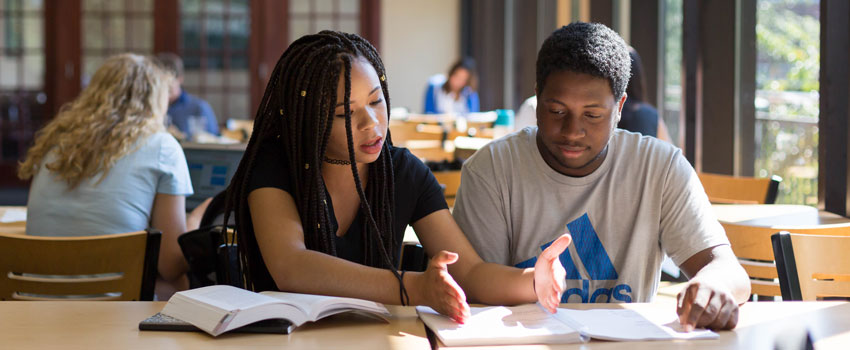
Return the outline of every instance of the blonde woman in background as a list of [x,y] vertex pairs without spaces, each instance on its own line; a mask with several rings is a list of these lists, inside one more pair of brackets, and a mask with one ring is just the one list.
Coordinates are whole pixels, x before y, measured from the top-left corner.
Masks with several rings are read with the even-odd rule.
[[160,300],[167,299],[174,291],[188,288],[186,273],[188,266],[177,243],[177,236],[186,231],[185,197],[193,192],[186,161],[181,146],[164,128],[164,118],[168,105],[169,85],[174,77],[160,68],[151,58],[132,54],[120,54],[107,59],[93,76],[90,83],[75,100],[63,106],[57,116],[37,133],[34,146],[30,149],[18,172],[20,179],[32,179],[28,200],[27,234],[43,236],[79,236],[112,234],[136,231],[151,227],[161,230],[163,235],[158,264],[159,275],[156,292]]

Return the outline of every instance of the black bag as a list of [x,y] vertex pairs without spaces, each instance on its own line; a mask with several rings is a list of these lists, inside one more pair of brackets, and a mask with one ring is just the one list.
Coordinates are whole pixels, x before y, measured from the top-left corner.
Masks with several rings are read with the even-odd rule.
[[[223,233],[224,226],[223,221],[226,199],[226,191],[222,191],[214,197],[204,212],[200,224],[201,228],[181,234],[178,238],[178,242],[189,266],[188,276],[191,288],[195,288],[218,284],[228,284],[242,288],[242,281],[235,239],[230,232],[226,239]],[[231,212],[229,226],[232,230],[234,223],[234,216]]]
[[178,242],[189,267],[188,276],[191,288],[195,288],[218,284],[227,284],[242,287],[242,282],[236,244],[231,238],[226,240],[224,234],[224,225],[214,225],[204,227],[185,233],[178,237]]

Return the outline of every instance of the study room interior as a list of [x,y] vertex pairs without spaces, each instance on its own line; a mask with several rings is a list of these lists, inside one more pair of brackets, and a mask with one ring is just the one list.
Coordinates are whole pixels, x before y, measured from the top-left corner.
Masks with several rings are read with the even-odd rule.
[[[11,348],[291,348],[436,349],[458,344],[489,348],[584,349],[604,348],[845,349],[850,343],[850,253],[850,82],[850,2],[835,0],[77,0],[0,0],[0,325],[0,341]],[[601,164],[588,175],[574,176],[550,164],[576,153],[574,144],[558,143],[561,155],[545,155],[545,118],[571,103],[548,97],[553,75],[538,56],[557,30],[576,22],[599,23],[622,39],[629,66],[620,101],[614,79],[587,66],[575,73],[610,84],[614,119],[593,162]],[[377,319],[355,312],[319,317],[296,328],[252,326],[212,337],[187,322],[165,330],[144,329],[176,321],[159,314],[174,295],[216,285],[258,291],[257,275],[267,276],[274,291],[369,299],[388,311]],[[517,193],[550,182],[501,176],[513,170],[584,181],[599,178],[594,170],[630,173],[621,186],[658,189],[660,201],[623,196],[649,190],[615,189],[610,193],[562,199],[564,212],[589,211],[589,230],[573,216],[557,224],[572,240],[551,262],[556,277],[554,306],[563,312],[549,312],[542,297],[535,309],[547,321],[520,314],[540,296],[539,269],[557,235],[537,244],[521,240],[559,210],[551,202],[530,203]],[[671,234],[667,228],[705,226],[728,249],[750,295],[718,311],[732,323],[701,323],[694,332],[681,321],[694,313],[689,305],[719,295],[701,291],[690,267],[698,251],[681,252],[710,240],[690,232]],[[471,312],[466,324],[426,305],[420,276],[440,276],[466,292]],[[612,160],[626,136],[648,149],[666,149],[685,169],[685,179]],[[484,303],[502,287],[474,288],[484,268],[528,282],[529,303]],[[528,134],[533,152],[517,156],[546,168],[515,169],[517,162],[483,175],[475,172],[486,157],[496,164],[511,141]],[[580,311],[582,321],[610,320],[605,331],[566,323],[570,341],[549,333],[552,319]],[[320,37],[356,54],[337,54],[325,70],[307,70],[321,60],[320,45],[303,44]],[[565,112],[564,129],[589,135],[599,128],[593,115]],[[633,336],[634,328],[617,330],[614,315],[635,317],[664,337]],[[480,254],[453,269],[439,248],[462,241],[459,248]],[[363,114],[387,130],[372,143],[356,144]],[[592,209],[629,207],[636,213],[659,212],[653,226],[621,228],[644,219]],[[476,322],[496,322],[501,334],[457,341]],[[611,245],[650,251],[639,277],[629,276],[635,256]],[[471,239],[469,225],[508,231],[507,238]],[[300,45],[317,53],[289,61],[285,52]],[[648,244],[628,234],[649,228],[658,231]],[[327,171],[340,169],[354,179],[339,186]],[[510,261],[489,261],[493,249],[510,250]],[[307,253],[287,256],[282,236]],[[428,196],[438,196],[437,207],[418,217]],[[341,257],[351,252],[366,266],[360,271]],[[670,207],[694,209],[698,215],[666,214]],[[610,243],[608,228],[624,230],[619,243]],[[372,90],[360,93],[361,67]],[[323,30],[351,33],[358,37],[318,35]],[[512,217],[523,208],[536,208],[530,217]],[[584,57],[570,52],[552,63]],[[656,160],[667,152],[631,157]],[[682,183],[687,196],[667,187]],[[261,202],[279,193],[284,202]],[[269,228],[298,227],[270,235]],[[614,277],[598,277],[609,265]],[[413,182],[402,170],[422,175]],[[527,246],[536,254],[518,257]],[[392,221],[407,214],[411,222]]]

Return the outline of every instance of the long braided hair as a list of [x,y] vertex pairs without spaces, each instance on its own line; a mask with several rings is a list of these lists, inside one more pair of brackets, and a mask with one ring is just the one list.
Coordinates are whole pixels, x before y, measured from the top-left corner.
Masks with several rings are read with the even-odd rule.
[[401,282],[401,277],[397,271],[398,251],[392,228],[394,201],[394,183],[389,134],[378,159],[369,165],[368,185],[364,191],[354,157],[350,105],[352,61],[360,57],[365,58],[379,75],[389,117],[390,102],[384,67],[376,49],[367,41],[357,35],[333,31],[323,31],[317,34],[301,37],[290,45],[280,58],[272,73],[254,121],[254,130],[236,173],[228,189],[225,212],[228,217],[231,211],[235,212],[239,259],[247,288],[255,290],[275,290],[276,286],[264,263],[255,237],[248,204],[248,184],[255,167],[255,159],[261,145],[273,144],[282,149],[285,156],[281,160],[294,186],[291,194],[294,200],[303,225],[306,248],[336,256],[335,235],[337,228],[332,225],[321,169],[331,131],[337,99],[337,88],[340,77],[344,73],[345,88],[344,103],[348,153],[362,212],[367,215],[362,228],[364,265],[390,269]]

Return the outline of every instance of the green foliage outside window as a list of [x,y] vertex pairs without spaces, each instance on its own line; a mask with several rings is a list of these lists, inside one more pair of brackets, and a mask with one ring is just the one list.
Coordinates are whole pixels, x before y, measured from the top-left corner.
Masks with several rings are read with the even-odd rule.
[[756,140],[756,155],[755,170],[757,176],[766,177],[776,174],[784,178],[777,203],[817,205],[818,135],[818,104],[820,44],[819,0],[759,0],[757,11],[757,49]]

